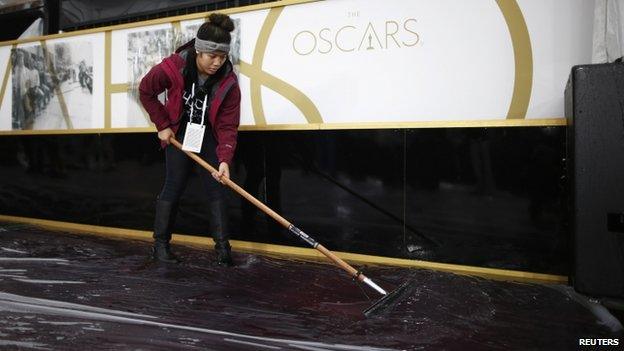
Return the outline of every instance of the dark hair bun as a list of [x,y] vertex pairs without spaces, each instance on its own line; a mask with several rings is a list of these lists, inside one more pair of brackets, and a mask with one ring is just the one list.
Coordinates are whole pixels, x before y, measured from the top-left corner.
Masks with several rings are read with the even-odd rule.
[[232,32],[234,29],[234,24],[230,17],[227,15],[219,13],[213,13],[209,15],[209,22],[214,25],[228,32]]

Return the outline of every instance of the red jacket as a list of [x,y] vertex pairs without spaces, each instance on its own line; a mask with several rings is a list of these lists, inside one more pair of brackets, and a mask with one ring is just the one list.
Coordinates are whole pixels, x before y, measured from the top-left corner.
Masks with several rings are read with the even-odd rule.
[[[175,53],[165,59],[159,64],[154,66],[143,78],[139,86],[139,94],[141,102],[158,131],[165,129],[169,126],[175,134],[178,130],[183,109],[182,98],[184,87],[184,80],[182,72],[186,63],[179,53],[192,45],[192,41],[177,49]],[[237,145],[237,131],[240,119],[240,107],[241,93],[235,73],[231,70],[217,83],[218,86],[208,112],[209,119],[215,139],[217,143],[216,152],[219,162],[231,163]],[[167,89],[167,98],[164,106],[158,99],[158,95]],[[167,144],[162,142],[163,147]]]

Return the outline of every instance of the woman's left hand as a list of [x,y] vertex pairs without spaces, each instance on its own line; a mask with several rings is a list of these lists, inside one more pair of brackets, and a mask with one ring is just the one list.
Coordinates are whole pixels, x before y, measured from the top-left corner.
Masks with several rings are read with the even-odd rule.
[[229,179],[230,175],[229,168],[228,164],[226,162],[222,162],[219,164],[219,168],[218,172],[213,172],[212,175],[215,179],[223,184],[225,184],[224,178],[225,178]]

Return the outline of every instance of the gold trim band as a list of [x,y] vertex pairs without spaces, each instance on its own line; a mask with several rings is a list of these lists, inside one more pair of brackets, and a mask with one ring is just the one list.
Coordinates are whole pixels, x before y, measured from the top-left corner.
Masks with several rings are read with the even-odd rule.
[[239,131],[269,131],[292,130],[337,130],[386,129],[416,129],[439,128],[490,128],[513,127],[558,127],[567,125],[567,119],[563,117],[558,118],[538,119],[516,119],[512,120],[504,119],[496,120],[442,121],[402,122],[375,122],[353,123],[289,124],[273,124],[265,126],[243,125],[239,127]]
[[[428,269],[465,275],[478,276],[490,279],[553,284],[565,284],[569,280],[566,276],[488,268],[404,259],[340,252],[333,252],[339,257],[349,262],[364,264],[373,264]],[[61,230],[84,234],[124,238],[129,238],[148,241],[152,241],[152,233],[147,231],[89,225],[57,221],[12,216],[0,215],[0,221],[28,224],[56,230]],[[300,258],[318,260],[325,262],[325,257],[315,249],[303,248],[261,243],[231,240],[231,244],[234,249],[245,252],[286,255]],[[196,236],[173,234],[173,242],[177,244],[192,245],[203,247],[212,247],[214,243],[211,238]]]
[[524,119],[526,115],[530,101],[532,89],[533,71],[533,62],[531,42],[529,32],[521,10],[516,0],[496,0],[497,3],[504,17],[511,36],[514,53],[515,72],[514,87],[513,93],[507,116],[508,119]]
[[115,94],[116,93],[126,93],[128,92],[130,88],[130,84],[128,83],[121,83],[117,84],[110,84],[108,85],[108,89],[109,93]]
[[61,130],[20,130],[4,131],[0,131],[0,136],[19,135],[62,135],[85,134],[96,134],[119,133],[135,133],[150,132],[154,132],[157,130],[155,128],[145,127],[140,128],[121,128],[95,129],[83,129]]
[[[243,125],[239,127],[239,131],[265,131],[304,130],[351,130],[374,129],[413,129],[436,128],[490,128],[513,127],[565,127],[568,121],[562,117],[557,118],[541,119],[486,120],[480,121],[447,121],[415,122],[395,122],[373,123],[327,123],[319,124],[315,123],[307,124],[275,124],[263,126],[247,125]],[[22,130],[0,131],[0,136],[7,135],[41,135],[64,134],[95,134],[118,133],[139,133],[154,132],[157,130],[152,127],[142,127],[138,128],[117,128],[95,129],[75,129],[70,131],[64,130]]]

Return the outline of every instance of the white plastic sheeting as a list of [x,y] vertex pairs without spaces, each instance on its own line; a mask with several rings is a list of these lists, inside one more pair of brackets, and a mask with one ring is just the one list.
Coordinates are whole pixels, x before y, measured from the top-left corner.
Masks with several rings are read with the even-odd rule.
[[40,18],[38,18],[22,33],[18,39],[24,39],[32,37],[42,36],[43,34],[43,20]]

